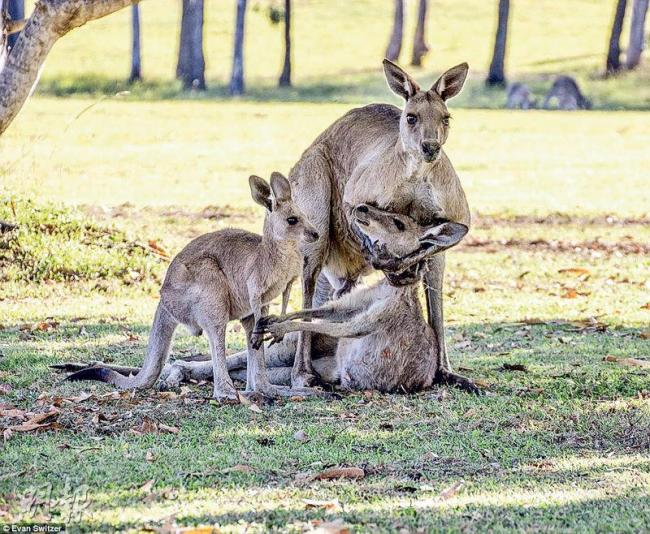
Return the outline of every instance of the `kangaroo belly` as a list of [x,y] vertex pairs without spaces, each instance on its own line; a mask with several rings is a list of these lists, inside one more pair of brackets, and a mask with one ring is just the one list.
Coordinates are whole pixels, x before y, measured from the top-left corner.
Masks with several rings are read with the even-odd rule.
[[342,387],[353,389],[374,389],[384,392],[412,392],[427,388],[432,385],[438,365],[437,349],[431,329],[424,322],[416,328],[408,328],[412,325],[403,325],[404,333],[398,333],[390,329],[384,332],[370,335],[363,338],[352,340],[340,340],[337,355]]

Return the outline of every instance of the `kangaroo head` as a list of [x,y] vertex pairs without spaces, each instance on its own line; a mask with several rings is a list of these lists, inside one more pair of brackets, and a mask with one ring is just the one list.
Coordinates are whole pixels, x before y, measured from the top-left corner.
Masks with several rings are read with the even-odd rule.
[[422,90],[418,84],[402,68],[385,58],[383,64],[387,82],[392,91],[406,100],[400,119],[400,137],[404,150],[419,160],[429,163],[437,161],[440,156],[442,146],[447,139],[449,131],[450,115],[446,105],[447,100],[457,95],[461,90],[465,81],[469,68],[467,63],[463,63],[452,68],[442,74],[429,90]]
[[408,216],[382,210],[367,204],[362,204],[354,208],[352,215],[360,231],[372,241],[385,245],[387,252],[398,257],[402,257],[416,251],[425,244],[434,249],[432,253],[441,252],[457,244],[466,234],[468,230],[467,226],[442,219],[426,226],[418,224],[415,220]]
[[269,232],[272,239],[297,241],[303,239],[309,242],[315,242],[319,236],[315,229],[309,222],[304,214],[292,199],[291,186],[287,178],[278,172],[273,172],[269,184],[259,176],[251,175],[249,181],[252,197],[255,201],[267,209],[267,215],[265,223],[265,233]]

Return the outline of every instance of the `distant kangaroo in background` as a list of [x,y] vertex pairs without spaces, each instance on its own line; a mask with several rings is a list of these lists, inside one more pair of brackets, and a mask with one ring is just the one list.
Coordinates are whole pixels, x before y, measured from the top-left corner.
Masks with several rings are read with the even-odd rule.
[[572,110],[583,109],[587,110],[592,108],[592,104],[590,100],[585,97],[580,90],[577,83],[574,78],[562,75],[556,78],[551,88],[544,99],[543,106],[545,109],[549,109],[551,100],[555,98],[558,104],[558,108],[562,110]]
[[527,85],[520,82],[516,82],[509,86],[507,93],[507,100],[506,107],[509,109],[519,109],[526,110],[535,108],[537,106],[537,102]]
[[272,385],[269,381],[262,349],[256,349],[252,332],[255,322],[266,313],[269,302],[282,293],[283,299],[282,308],[285,313],[292,282],[299,276],[303,261],[298,246],[299,240],[315,241],[319,236],[292,199],[290,183],[279,173],[272,173],[270,185],[260,177],[251,176],[249,182],[253,199],[267,209],[262,236],[238,229],[227,229],[203,235],[190,242],[171,262],[160,292],[161,296],[150,334],[146,357],[142,369],[133,376],[125,376],[112,368],[94,366],[70,375],[69,380],[97,380],[110,383],[122,389],[143,388],[151,387],[158,379],[167,359],[174,332],[179,323],[184,325],[195,335],[206,333],[210,346],[214,384],[213,396],[217,399],[237,400],[238,396],[227,369],[225,339],[227,323],[231,320],[240,319],[246,333],[248,344],[247,389],[270,397],[313,394],[314,390],[293,390]]
[[[424,260],[417,253],[410,258],[388,258],[360,236],[351,217],[354,206],[366,203],[390,211],[408,215],[424,226],[441,217],[469,227],[470,214],[464,191],[451,163],[442,148],[449,134],[450,115],[445,102],[461,92],[469,67],[464,63],[448,70],[427,90],[423,90],[403,69],[384,59],[384,70],[389,87],[406,101],[403,110],[388,104],[373,104],[352,110],[336,121],[321,134],[303,154],[291,171],[289,177],[296,201],[321,237],[304,247],[305,261],[302,275],[304,308],[316,307],[329,291],[315,292],[320,272],[325,276],[319,282],[319,287],[332,286],[338,296],[350,290],[361,276],[369,271],[371,265],[382,269],[396,285],[405,281]],[[451,372],[444,341],[442,286],[444,274],[444,253],[431,256],[424,277],[429,321],[434,332],[442,369]],[[311,333],[301,332],[292,375],[293,386],[313,385],[317,378],[311,363]]]

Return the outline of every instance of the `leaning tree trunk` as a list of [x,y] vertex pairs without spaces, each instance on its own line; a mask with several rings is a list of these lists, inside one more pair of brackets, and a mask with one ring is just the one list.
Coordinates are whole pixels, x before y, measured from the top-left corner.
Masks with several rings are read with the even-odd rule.
[[244,40],[245,26],[246,0],[237,0],[237,8],[235,29],[232,71],[229,90],[231,95],[239,95],[243,94],[245,89],[244,78]]
[[291,87],[291,0],[285,0],[284,29],[284,36],[285,50],[283,68],[279,80],[279,87]]
[[[8,13],[10,18],[14,21],[18,21],[24,19],[25,15],[24,0],[8,0]],[[7,45],[9,49],[13,48],[18,38],[19,34],[18,32],[9,35]]]
[[129,83],[133,83],[142,79],[141,72],[141,48],[140,25],[140,13],[139,4],[134,3],[132,7],[132,44],[131,69],[129,79]]
[[418,16],[416,30],[414,35],[414,39],[411,64],[414,66],[421,66],[422,57],[430,50],[426,42],[425,35],[427,11],[427,0],[420,0],[418,8]]
[[389,43],[385,55],[386,58],[392,61],[397,61],[401,51],[403,33],[404,11],[404,0],[395,0],[395,6],[393,27]]
[[182,80],[184,89],[205,90],[205,64],[203,48],[204,4],[204,0],[182,0],[182,12],[179,51],[176,73],[177,78]]
[[626,68],[630,70],[634,69],[639,65],[644,43],[645,26],[646,14],[648,10],[649,0],[635,0],[633,5],[629,41],[626,58]]
[[620,38],[622,31],[626,8],[627,0],[617,0],[616,8],[610,37],[606,65],[606,74],[608,75],[613,74],[620,70],[620,56],[621,52],[620,45]]
[[509,12],[510,4],[509,0],[499,0],[498,11],[498,21],[492,60],[489,69],[488,75],[485,82],[487,86],[506,86],[506,79],[504,70],[505,56],[507,44],[507,39]]
[[4,132],[23,106],[36,82],[42,65],[55,42],[61,37],[73,29],[93,20],[106,16],[131,4],[133,0],[40,0],[35,3],[34,10],[21,33],[16,44],[8,56],[0,73],[0,134]]

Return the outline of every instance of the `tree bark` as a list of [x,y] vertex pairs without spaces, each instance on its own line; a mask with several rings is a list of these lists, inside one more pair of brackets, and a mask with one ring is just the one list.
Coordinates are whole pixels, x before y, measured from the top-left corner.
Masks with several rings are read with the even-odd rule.
[[[10,18],[14,21],[18,21],[24,19],[25,15],[24,0],[8,0],[8,13]],[[18,32],[9,35],[7,45],[9,49],[13,48],[18,38],[19,34]]]
[[393,62],[398,60],[401,50],[403,33],[404,11],[404,0],[395,0],[395,6],[393,27],[389,43],[386,50],[385,57]]
[[4,132],[22,107],[36,83],[42,65],[55,42],[61,37],[73,29],[93,20],[106,16],[131,4],[133,0],[38,0],[34,6],[34,10],[0,72],[0,135]]
[[488,75],[485,82],[487,86],[506,86],[506,79],[504,70],[505,56],[507,45],[508,24],[510,4],[509,0],[499,0],[498,11],[498,21],[492,60],[489,69]]
[[422,58],[429,50],[429,46],[427,45],[425,36],[427,12],[427,0],[420,0],[418,8],[418,16],[416,30],[414,35],[414,39],[411,64],[414,66],[421,66]]
[[205,78],[205,64],[203,46],[204,8],[204,0],[183,0],[180,37],[179,52],[176,73],[177,78],[183,81],[184,89],[206,90]]
[[141,47],[140,24],[140,13],[139,4],[135,3],[132,6],[132,44],[131,69],[129,79],[129,83],[133,83],[142,79],[141,70]]
[[620,38],[622,31],[626,8],[627,0],[617,0],[616,8],[610,37],[606,65],[606,74],[608,75],[613,74],[620,70],[621,65],[620,64]]
[[629,43],[626,58],[626,68],[630,70],[634,69],[639,65],[644,44],[645,30],[645,22],[649,4],[649,0],[634,0],[632,11],[632,17],[630,30]]
[[279,79],[279,87],[291,87],[291,0],[285,0],[284,31],[284,40],[285,48],[283,69]]
[[244,42],[245,26],[246,0],[236,0],[237,6],[236,20],[234,40],[233,59],[232,71],[229,90],[231,95],[239,95],[243,94],[245,89],[244,78]]

